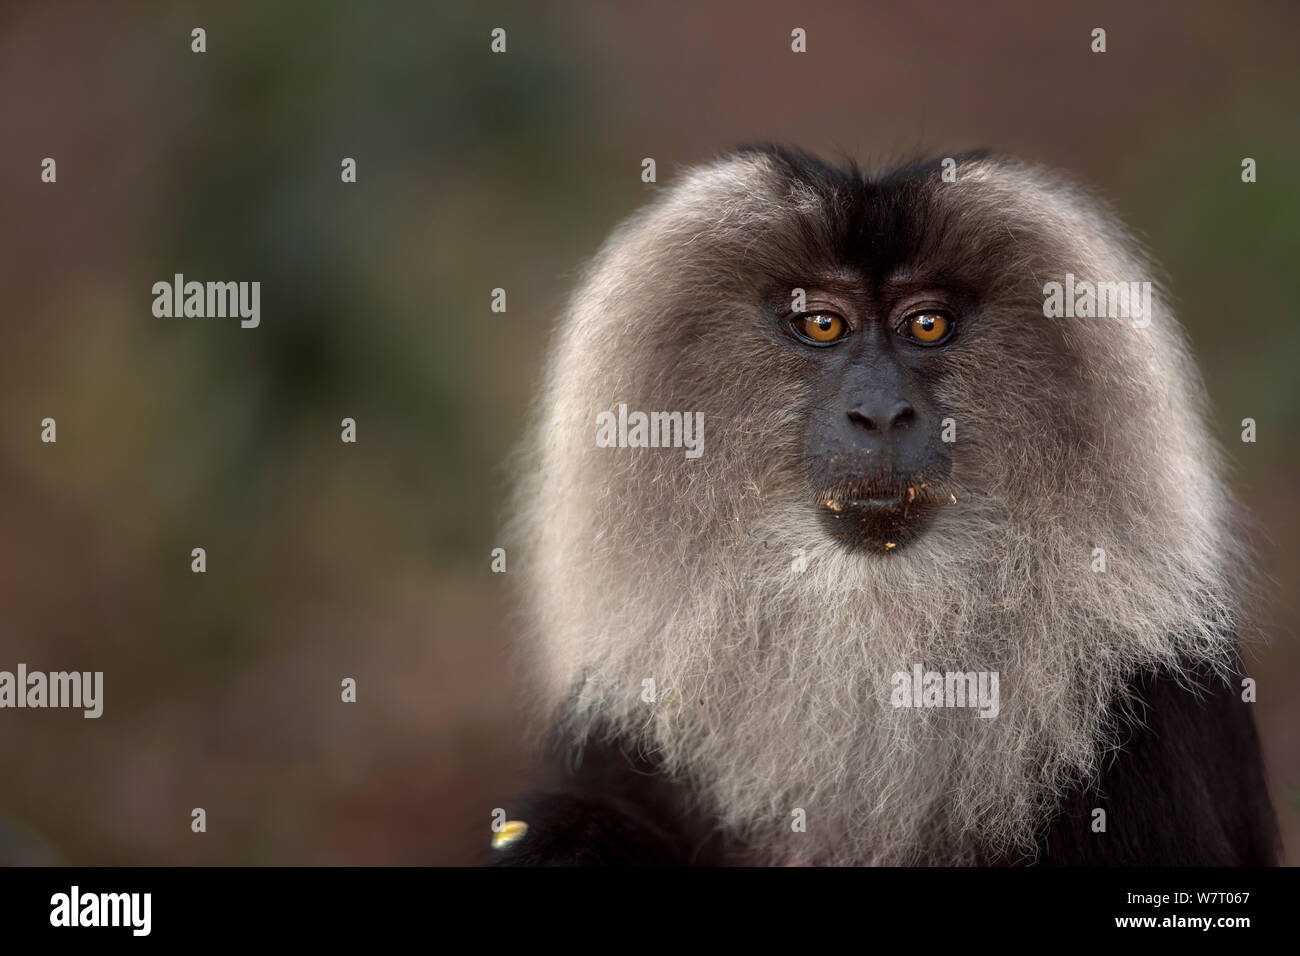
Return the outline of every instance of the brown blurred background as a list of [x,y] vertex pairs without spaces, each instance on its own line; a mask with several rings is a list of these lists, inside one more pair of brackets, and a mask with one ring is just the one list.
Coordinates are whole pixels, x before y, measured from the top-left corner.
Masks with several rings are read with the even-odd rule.
[[[1253,656],[1258,718],[1292,864],[1300,860],[1300,612],[1299,322],[1287,289],[1300,237],[1300,89],[1294,53],[1300,10],[1289,4],[1081,4],[723,3],[338,3],[268,3],[6,4],[0,14],[0,283],[5,293],[0,375],[0,669],[104,670],[105,712],[0,711],[0,860],[84,863],[460,863],[477,859],[523,755],[508,665],[507,577],[488,572],[510,479],[505,465],[538,378],[548,329],[576,270],[618,219],[648,198],[639,160],[654,156],[662,185],[682,166],[749,140],[780,140],[872,163],[983,145],[1068,169],[1112,198],[1165,265],[1203,366],[1237,488],[1268,532],[1260,548],[1275,600],[1257,611],[1270,642]],[[261,280],[262,327],[245,331],[232,319],[155,319],[151,286],[179,271],[196,280]],[[359,703],[338,702],[342,677],[358,678]],[[339,442],[342,417],[358,420],[358,444]],[[489,53],[489,31],[507,29],[507,55]],[[191,808],[208,810],[208,834],[190,833]],[[1241,444],[1239,421],[1257,419],[1259,443]],[[806,28],[809,53],[790,53],[791,28]],[[341,158],[357,158],[358,183],[340,183]],[[190,550],[207,548],[208,573],[190,573]],[[57,419],[58,444],[40,443],[40,420]],[[57,159],[58,184],[40,183],[40,161]],[[509,312],[490,312],[490,290],[507,289]],[[1258,183],[1240,183],[1244,156],[1258,160]],[[1107,29],[1108,53],[1089,52],[1095,26]],[[207,30],[207,53],[190,52],[192,28]]]

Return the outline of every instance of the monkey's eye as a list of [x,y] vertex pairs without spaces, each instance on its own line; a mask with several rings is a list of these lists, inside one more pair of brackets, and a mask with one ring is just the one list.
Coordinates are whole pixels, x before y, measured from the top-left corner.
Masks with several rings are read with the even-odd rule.
[[944,313],[932,311],[923,311],[906,316],[899,328],[899,333],[922,344],[935,344],[947,339],[953,323]]
[[817,344],[829,344],[847,336],[849,329],[848,323],[838,314],[827,312],[820,312],[797,316],[791,320],[792,325],[798,335]]

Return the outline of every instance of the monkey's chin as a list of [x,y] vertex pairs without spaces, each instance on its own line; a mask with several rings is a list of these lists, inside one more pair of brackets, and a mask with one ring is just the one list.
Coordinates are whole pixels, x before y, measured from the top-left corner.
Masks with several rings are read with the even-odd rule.
[[900,499],[884,498],[857,498],[829,499],[819,501],[818,512],[830,536],[852,550],[891,555],[899,552],[924,532],[935,509],[930,503],[906,503]]

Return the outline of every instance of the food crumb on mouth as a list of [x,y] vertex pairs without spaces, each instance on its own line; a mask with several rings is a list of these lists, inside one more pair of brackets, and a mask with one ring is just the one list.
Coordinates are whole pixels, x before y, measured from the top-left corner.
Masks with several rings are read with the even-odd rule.
[[837,500],[828,498],[823,500],[824,506],[833,511],[838,512],[842,511],[843,505]]
[[896,544],[893,542],[886,542],[884,545],[885,549],[888,550],[895,548]]

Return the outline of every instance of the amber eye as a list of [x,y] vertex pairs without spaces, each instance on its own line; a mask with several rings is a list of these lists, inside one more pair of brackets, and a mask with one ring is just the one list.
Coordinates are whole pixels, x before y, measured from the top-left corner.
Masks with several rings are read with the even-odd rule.
[[951,325],[950,320],[944,314],[936,312],[922,312],[907,316],[900,331],[919,342],[927,344],[937,343],[947,336]]
[[848,331],[848,323],[840,316],[833,313],[814,313],[797,317],[792,320],[793,326],[801,335],[818,343],[830,343],[844,337]]

